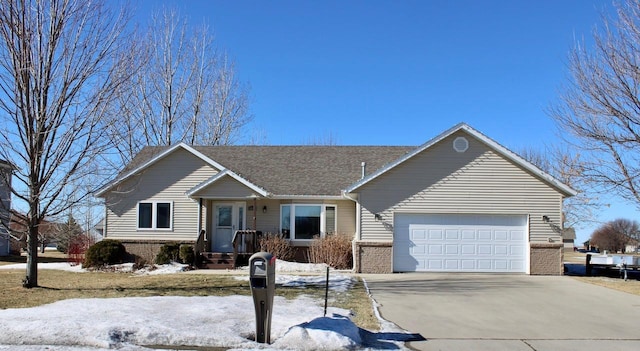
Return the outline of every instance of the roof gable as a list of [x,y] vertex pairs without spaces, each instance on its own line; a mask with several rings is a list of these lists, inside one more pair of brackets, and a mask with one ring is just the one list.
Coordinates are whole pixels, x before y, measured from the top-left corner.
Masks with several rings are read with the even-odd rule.
[[223,170],[225,168],[213,160],[210,159],[190,146],[183,143],[180,143],[169,147],[146,147],[127,165],[125,167],[116,178],[96,191],[96,196],[100,197],[115,186],[136,174],[155,164],[167,156],[179,149],[183,149],[189,152],[195,156],[201,159],[206,163],[219,170]]
[[460,123],[430,140],[407,154],[357,182],[345,189],[345,193],[351,193],[385,173],[435,145],[458,131],[462,131],[475,138],[502,156],[548,183],[566,196],[571,196],[576,195],[576,191],[524,159],[483,134],[464,123]]
[[229,177],[233,179],[259,195],[265,197],[269,195],[265,190],[251,183],[229,170],[223,170],[205,181],[196,186],[190,190],[185,194],[188,196],[193,196],[210,186],[221,181],[223,178]]

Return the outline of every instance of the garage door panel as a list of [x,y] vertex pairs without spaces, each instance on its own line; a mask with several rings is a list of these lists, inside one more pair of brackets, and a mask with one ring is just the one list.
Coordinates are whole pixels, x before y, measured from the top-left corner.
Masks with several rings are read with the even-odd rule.
[[477,245],[479,255],[490,255],[493,253],[492,246],[487,244],[488,245]]
[[494,236],[495,240],[500,240],[504,241],[508,240],[510,236],[508,231],[504,230],[495,230],[494,232]]
[[411,239],[414,240],[423,240],[427,239],[427,231],[423,229],[414,229],[411,233]]
[[444,260],[446,270],[451,270],[455,271],[459,270],[459,261],[457,260]]
[[477,249],[476,251],[477,246],[472,244],[462,244],[461,247],[461,253],[464,255],[475,255],[477,251]]
[[[396,214],[394,249],[394,271],[457,271],[480,272],[526,272],[526,247],[527,243],[526,216],[448,215],[414,215]],[[402,255],[411,256],[409,260]]]
[[467,230],[461,230],[462,236],[462,240],[475,240],[476,238],[476,230],[465,229]]
[[496,270],[499,270],[504,271],[508,270],[509,265],[508,261],[504,260],[494,260],[494,266]]
[[491,230],[485,229],[480,229],[478,230],[477,231],[478,239],[481,240],[490,240],[492,239],[492,235]]
[[437,229],[430,229],[429,232],[428,239],[431,240],[441,240],[444,238],[443,234],[443,230]]
[[458,229],[447,229],[446,232],[446,239],[449,240],[458,240],[460,235],[460,233]]
[[443,264],[442,260],[427,260],[428,264],[427,266],[427,270],[442,270],[443,268]]
[[484,259],[486,260],[479,259],[481,260],[476,260],[477,268],[480,271],[489,271],[493,269],[493,261]]
[[495,245],[494,248],[494,255],[507,255],[509,250],[508,246],[506,245]]
[[512,230],[510,233],[510,237],[512,241],[521,241],[525,239],[525,232],[521,230]]
[[474,260],[461,260],[461,268],[465,270],[475,270],[476,268],[476,261]]

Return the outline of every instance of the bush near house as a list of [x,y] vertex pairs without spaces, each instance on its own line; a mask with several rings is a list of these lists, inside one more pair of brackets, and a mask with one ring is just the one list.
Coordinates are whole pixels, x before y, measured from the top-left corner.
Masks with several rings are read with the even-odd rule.
[[351,237],[344,235],[336,234],[334,235],[326,235],[325,237],[321,238],[316,237],[309,248],[308,254],[310,263],[324,263],[336,269],[351,269],[353,260]]
[[167,264],[171,262],[179,262],[180,252],[180,243],[171,242],[165,244],[160,247],[160,250],[155,259],[155,263],[160,265]]
[[282,235],[269,233],[259,238],[259,243],[260,251],[269,252],[277,258],[286,261],[294,261],[296,252],[294,247],[291,244],[289,240],[285,239]]
[[194,247],[193,245],[183,244],[184,245],[180,245],[179,253],[179,257],[182,263],[192,265],[196,264],[195,263],[195,252]]
[[107,239],[99,242],[89,247],[85,254],[83,265],[84,268],[96,268],[104,266],[122,263],[125,261],[127,254],[124,246],[121,242],[116,240]]

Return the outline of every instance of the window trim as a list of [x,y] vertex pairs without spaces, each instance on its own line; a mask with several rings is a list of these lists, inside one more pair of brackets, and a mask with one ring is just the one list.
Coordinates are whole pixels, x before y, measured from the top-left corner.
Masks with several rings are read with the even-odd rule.
[[[173,229],[174,206],[173,201],[155,200],[149,201],[139,201],[136,206],[136,226],[138,231],[172,231]],[[169,204],[169,228],[161,228],[157,227],[158,204]],[[151,204],[151,227],[140,227],[140,204]]]
[[[316,206],[320,207],[320,237],[323,238],[327,235],[331,235],[337,233],[338,223],[338,208],[337,204],[327,203],[317,204],[319,203],[284,203],[280,205],[279,227],[282,234],[283,230],[283,207],[289,206],[289,236],[288,240],[310,242],[315,239],[299,238],[295,238],[295,207],[300,206]],[[334,218],[334,233],[328,234],[326,232],[326,211],[327,207],[331,207],[335,209]]]

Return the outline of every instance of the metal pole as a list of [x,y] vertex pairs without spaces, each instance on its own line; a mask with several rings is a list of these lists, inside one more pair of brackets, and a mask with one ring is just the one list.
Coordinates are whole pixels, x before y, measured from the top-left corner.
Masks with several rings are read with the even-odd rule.
[[326,275],[325,294],[325,298],[324,311],[324,315],[326,318],[327,310],[328,293],[329,285],[329,267],[327,267],[326,271]]

